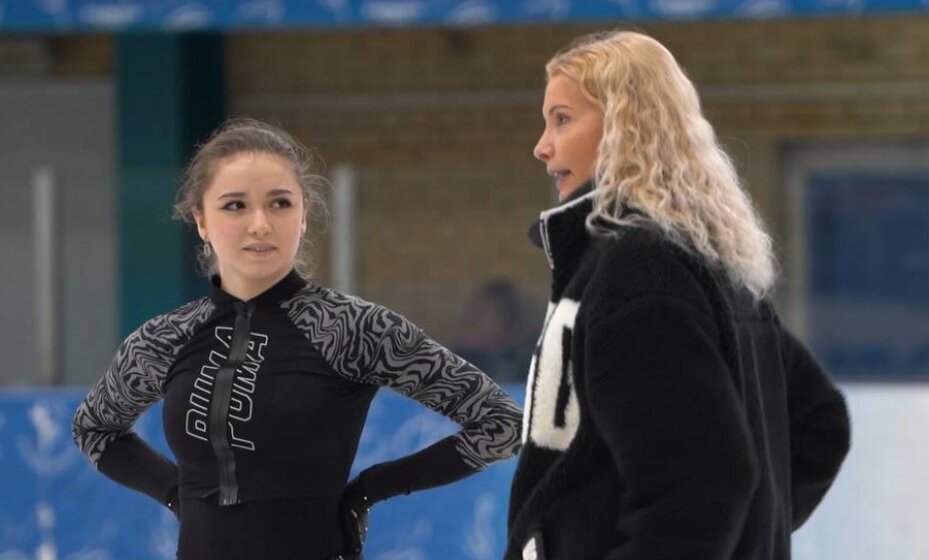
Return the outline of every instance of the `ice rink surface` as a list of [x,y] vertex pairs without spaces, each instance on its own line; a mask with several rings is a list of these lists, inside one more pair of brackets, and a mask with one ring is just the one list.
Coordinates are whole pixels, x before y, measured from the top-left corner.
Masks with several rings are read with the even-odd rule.
[[794,535],[794,560],[924,560],[929,559],[929,442],[929,384],[880,384],[858,383],[842,385],[848,401],[852,422],[852,447],[841,473],[824,501],[805,526]]

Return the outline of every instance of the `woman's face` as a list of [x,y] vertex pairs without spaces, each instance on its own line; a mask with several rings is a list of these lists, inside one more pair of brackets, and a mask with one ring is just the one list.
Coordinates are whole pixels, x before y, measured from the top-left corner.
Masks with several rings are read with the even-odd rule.
[[306,227],[305,209],[301,189],[290,162],[276,155],[265,153],[240,153],[218,161],[212,181],[203,193],[202,212],[194,213],[199,233],[203,240],[211,243],[224,290],[241,299],[251,299],[287,275],[294,265],[294,260]]
[[602,136],[602,115],[599,109],[582,91],[577,81],[563,74],[556,74],[547,82],[542,109],[545,128],[533,151],[534,156],[545,164],[548,174],[554,178],[559,200],[563,200],[594,175],[599,142]]

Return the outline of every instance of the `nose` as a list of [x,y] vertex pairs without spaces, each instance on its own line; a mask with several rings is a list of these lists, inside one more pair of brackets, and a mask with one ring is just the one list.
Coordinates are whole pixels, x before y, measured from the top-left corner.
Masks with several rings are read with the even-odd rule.
[[264,209],[256,209],[253,213],[249,224],[248,233],[255,236],[260,237],[266,235],[270,232],[271,226]]
[[533,154],[535,158],[543,162],[547,162],[552,157],[553,151],[553,147],[551,142],[548,138],[547,132],[543,132],[533,150]]

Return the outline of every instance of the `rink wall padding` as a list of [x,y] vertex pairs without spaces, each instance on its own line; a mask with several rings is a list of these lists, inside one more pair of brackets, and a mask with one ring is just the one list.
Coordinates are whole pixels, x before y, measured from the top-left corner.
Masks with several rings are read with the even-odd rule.
[[[87,558],[98,560],[150,560],[175,558],[178,525],[171,513],[145,496],[123,488],[100,475],[78,451],[71,439],[70,426],[72,415],[86,389],[10,390],[0,393],[0,558],[7,560]],[[456,484],[380,503],[372,511],[366,558],[376,558],[489,560],[502,557],[509,485],[516,462],[510,459]],[[394,393],[381,391],[373,401],[352,474],[374,463],[402,456],[456,431],[456,424]],[[137,422],[135,429],[158,449],[170,456],[161,428],[161,404],[147,411]],[[523,388],[511,386],[506,389],[518,402],[522,402]]]
[[[0,560],[143,560],[174,559],[178,526],[172,515],[149,498],[120,487],[96,473],[71,442],[70,419],[85,389],[0,391]],[[830,493],[805,526],[794,535],[793,560],[923,560],[929,557],[929,536],[924,526],[929,514],[929,446],[929,385],[922,383],[844,383],[852,420],[852,449]],[[372,513],[366,560],[496,560],[502,556],[509,485],[517,461],[511,460],[451,486],[402,497],[377,505]],[[353,472],[379,461],[404,455],[456,430],[454,424],[395,393],[382,392],[374,399]],[[135,428],[156,447],[167,452],[161,430],[160,405],[142,415]],[[518,403],[523,401],[523,387],[506,386]]]

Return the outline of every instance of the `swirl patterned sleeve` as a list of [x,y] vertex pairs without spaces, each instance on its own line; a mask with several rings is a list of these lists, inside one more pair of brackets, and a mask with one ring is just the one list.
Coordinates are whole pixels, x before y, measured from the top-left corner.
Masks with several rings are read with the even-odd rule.
[[96,382],[78,407],[73,420],[72,433],[76,445],[98,470],[118,483],[144,493],[164,504],[177,484],[178,467],[143,441],[131,428],[141,413],[162,396],[162,385],[175,355],[189,336],[192,325],[202,319],[209,309],[202,299],[181,308],[170,314],[157,317],[145,323],[122,342],[103,377]]
[[515,402],[483,372],[434,341],[404,317],[381,306],[326,290],[302,304],[293,306],[289,312],[294,321],[320,349],[337,372],[361,382],[388,388],[417,401],[461,425],[459,432],[407,457],[373,466],[362,473],[361,477],[368,499],[374,502],[397,495],[450,483],[474,473],[497,461],[511,457],[517,452],[520,439],[521,411]]

